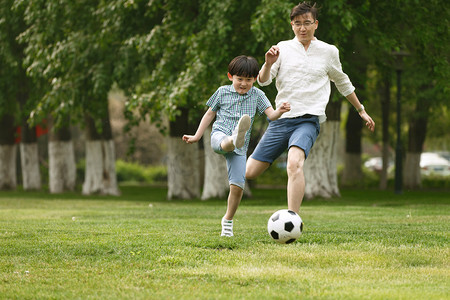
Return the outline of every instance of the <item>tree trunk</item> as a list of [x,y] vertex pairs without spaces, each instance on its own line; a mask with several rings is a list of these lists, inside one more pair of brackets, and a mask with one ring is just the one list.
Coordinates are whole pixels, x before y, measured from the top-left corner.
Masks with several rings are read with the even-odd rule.
[[405,188],[412,189],[416,188],[420,188],[422,185],[421,180],[420,165],[420,161],[421,153],[417,153],[411,152],[408,151],[406,154],[404,172],[404,182]]
[[16,163],[17,149],[15,143],[15,134],[14,115],[4,114],[0,119],[0,186],[0,190],[12,190],[16,189],[17,185],[17,176]]
[[211,128],[209,127],[205,132],[203,136],[204,151],[205,157],[205,172],[202,196],[201,197],[202,200],[206,200],[212,198],[221,198],[226,197],[229,190],[229,184],[227,172],[226,161],[223,155],[216,154],[211,147],[210,140]]
[[335,196],[340,196],[337,178],[337,149],[339,137],[340,121],[328,121],[321,124],[321,132],[306,161],[305,160],[304,171],[306,183],[305,192],[305,198],[310,199],[318,196],[328,198]]
[[389,139],[389,131],[390,121],[389,123],[390,104],[391,100],[390,95],[390,89],[391,85],[390,78],[390,72],[382,72],[382,76],[379,89],[381,106],[382,118],[382,170],[380,176],[380,184],[379,186],[381,190],[386,190],[388,183],[388,170],[390,158],[390,154],[389,150],[390,146]]
[[39,164],[38,146],[35,127],[30,128],[27,123],[25,119],[22,123],[21,132],[20,154],[22,175],[23,187],[24,190],[37,190],[41,189],[41,178]]
[[86,195],[97,193],[104,195],[114,195],[116,196],[120,194],[118,187],[115,166],[115,151],[114,142],[112,138],[112,133],[108,114],[103,120],[101,133],[96,127],[95,120],[87,114],[85,118],[86,126],[86,158],[85,177],[82,189],[82,193]]
[[177,198],[182,199],[200,198],[200,173],[199,169],[200,161],[198,145],[190,145],[185,143],[180,137],[187,132],[193,132],[196,130],[190,127],[188,116],[188,109],[184,107],[180,116],[177,117],[175,121],[169,122],[170,131],[170,135],[167,139],[168,153],[167,169],[168,175],[168,198],[169,200]]
[[199,162],[200,159],[197,145],[191,145],[187,144],[179,137],[167,137],[168,153],[167,169],[168,175],[168,200],[177,199],[185,199],[200,198],[200,189]]
[[358,113],[354,109],[350,104],[349,108],[348,117],[346,125],[346,148],[344,160],[344,168],[342,176],[342,185],[353,185],[358,184],[363,176],[361,165],[361,148],[362,126],[362,120]]
[[70,127],[66,126],[58,129],[50,127],[49,136],[48,152],[49,158],[49,187],[50,193],[61,193],[65,191],[72,191],[75,189],[76,181],[76,168],[74,146],[71,137]]
[[[405,187],[411,189],[420,188],[422,184],[420,170],[420,156],[422,152],[423,146],[426,136],[429,110],[430,106],[430,101],[427,99],[419,98],[416,104],[415,112],[409,120],[409,133],[408,146],[403,174],[404,174],[403,182]],[[423,87],[424,90],[431,87]]]

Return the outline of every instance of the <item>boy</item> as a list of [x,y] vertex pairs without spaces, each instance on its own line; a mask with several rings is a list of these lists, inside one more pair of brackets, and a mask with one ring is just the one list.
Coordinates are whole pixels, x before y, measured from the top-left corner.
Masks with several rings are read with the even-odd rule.
[[263,92],[253,85],[259,72],[259,66],[255,58],[241,55],[235,58],[229,63],[227,75],[232,84],[218,88],[206,103],[209,108],[202,118],[195,135],[185,135],[181,138],[187,143],[191,144],[199,141],[208,125],[216,118],[212,128],[211,139],[211,147],[216,153],[223,154],[226,158],[230,188],[226,213],[222,219],[222,229],[221,236],[233,237],[233,218],[242,198],[245,185],[246,154],[250,138],[251,129],[256,111],[260,114],[265,113],[270,120],[276,120],[285,112],[290,111],[290,106],[287,102],[280,105],[275,111],[270,102]]

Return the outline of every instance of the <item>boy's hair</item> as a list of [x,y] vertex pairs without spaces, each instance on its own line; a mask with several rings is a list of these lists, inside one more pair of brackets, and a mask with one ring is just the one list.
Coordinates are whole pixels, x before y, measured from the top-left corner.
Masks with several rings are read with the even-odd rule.
[[307,13],[311,13],[312,17],[313,17],[314,21],[317,20],[318,10],[316,3],[312,4],[312,5],[308,2],[305,1],[300,3],[292,9],[290,16],[291,21],[297,16],[306,14]]
[[229,63],[228,67],[228,71],[232,76],[237,75],[235,76],[250,77],[255,78],[258,76],[259,70],[259,65],[256,59],[250,56],[241,55],[241,56],[236,57]]

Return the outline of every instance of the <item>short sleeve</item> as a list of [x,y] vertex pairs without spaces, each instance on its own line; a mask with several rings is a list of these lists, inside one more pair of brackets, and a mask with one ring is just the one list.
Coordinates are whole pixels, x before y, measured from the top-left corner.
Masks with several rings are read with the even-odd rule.
[[215,93],[210,97],[206,104],[207,106],[211,107],[212,111],[218,111],[220,108],[220,100],[221,88],[217,89]]
[[262,115],[267,108],[272,106],[272,105],[267,97],[264,92],[260,91],[260,93],[258,97],[257,106],[257,110],[260,116],[261,115]]

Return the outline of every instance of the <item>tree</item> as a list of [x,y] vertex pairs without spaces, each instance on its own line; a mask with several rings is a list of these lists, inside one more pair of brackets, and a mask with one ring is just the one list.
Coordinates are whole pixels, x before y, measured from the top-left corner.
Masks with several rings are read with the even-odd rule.
[[0,5],[0,60],[1,64],[0,71],[0,163],[0,189],[15,189],[17,185],[16,162],[16,155],[17,151],[15,143],[16,139],[16,129],[19,123],[18,118],[19,118],[17,101],[17,97],[19,92],[18,83],[21,69],[19,55],[17,54],[18,46],[15,40],[16,35],[20,32],[20,15],[11,10],[12,1],[3,1]]
[[[86,164],[87,179],[106,185],[100,188],[95,184],[85,183],[83,193],[103,192],[117,194],[118,188],[109,186],[116,184],[114,162],[114,146],[110,135],[102,135],[102,131],[110,132],[109,121],[103,122],[108,117],[107,96],[113,84],[117,82],[120,87],[127,89],[135,76],[134,67],[138,58],[130,54],[130,47],[124,43],[129,36],[129,26],[138,33],[140,24],[145,23],[146,18],[136,22],[145,10],[147,2],[143,1],[132,2],[123,0],[111,1],[39,1],[16,1],[16,6],[26,10],[25,20],[29,26],[20,37],[21,41],[27,43],[26,52],[26,65],[30,75],[41,80],[48,88],[37,104],[32,113],[33,119],[45,118],[51,112],[55,129],[59,128],[68,118],[75,124],[84,124],[86,111],[95,122],[88,128],[87,137],[108,137],[102,147],[88,147],[87,156],[101,158],[103,170],[91,170],[100,167],[96,164]],[[103,180],[105,172],[110,180]],[[92,179],[92,175],[99,178]]]
[[205,132],[203,138],[204,151],[205,163],[205,170],[203,188],[202,192],[201,199],[204,200],[212,198],[225,198],[229,189],[229,183],[227,173],[226,161],[224,157],[215,153],[211,147],[210,141],[211,128],[208,128]]

